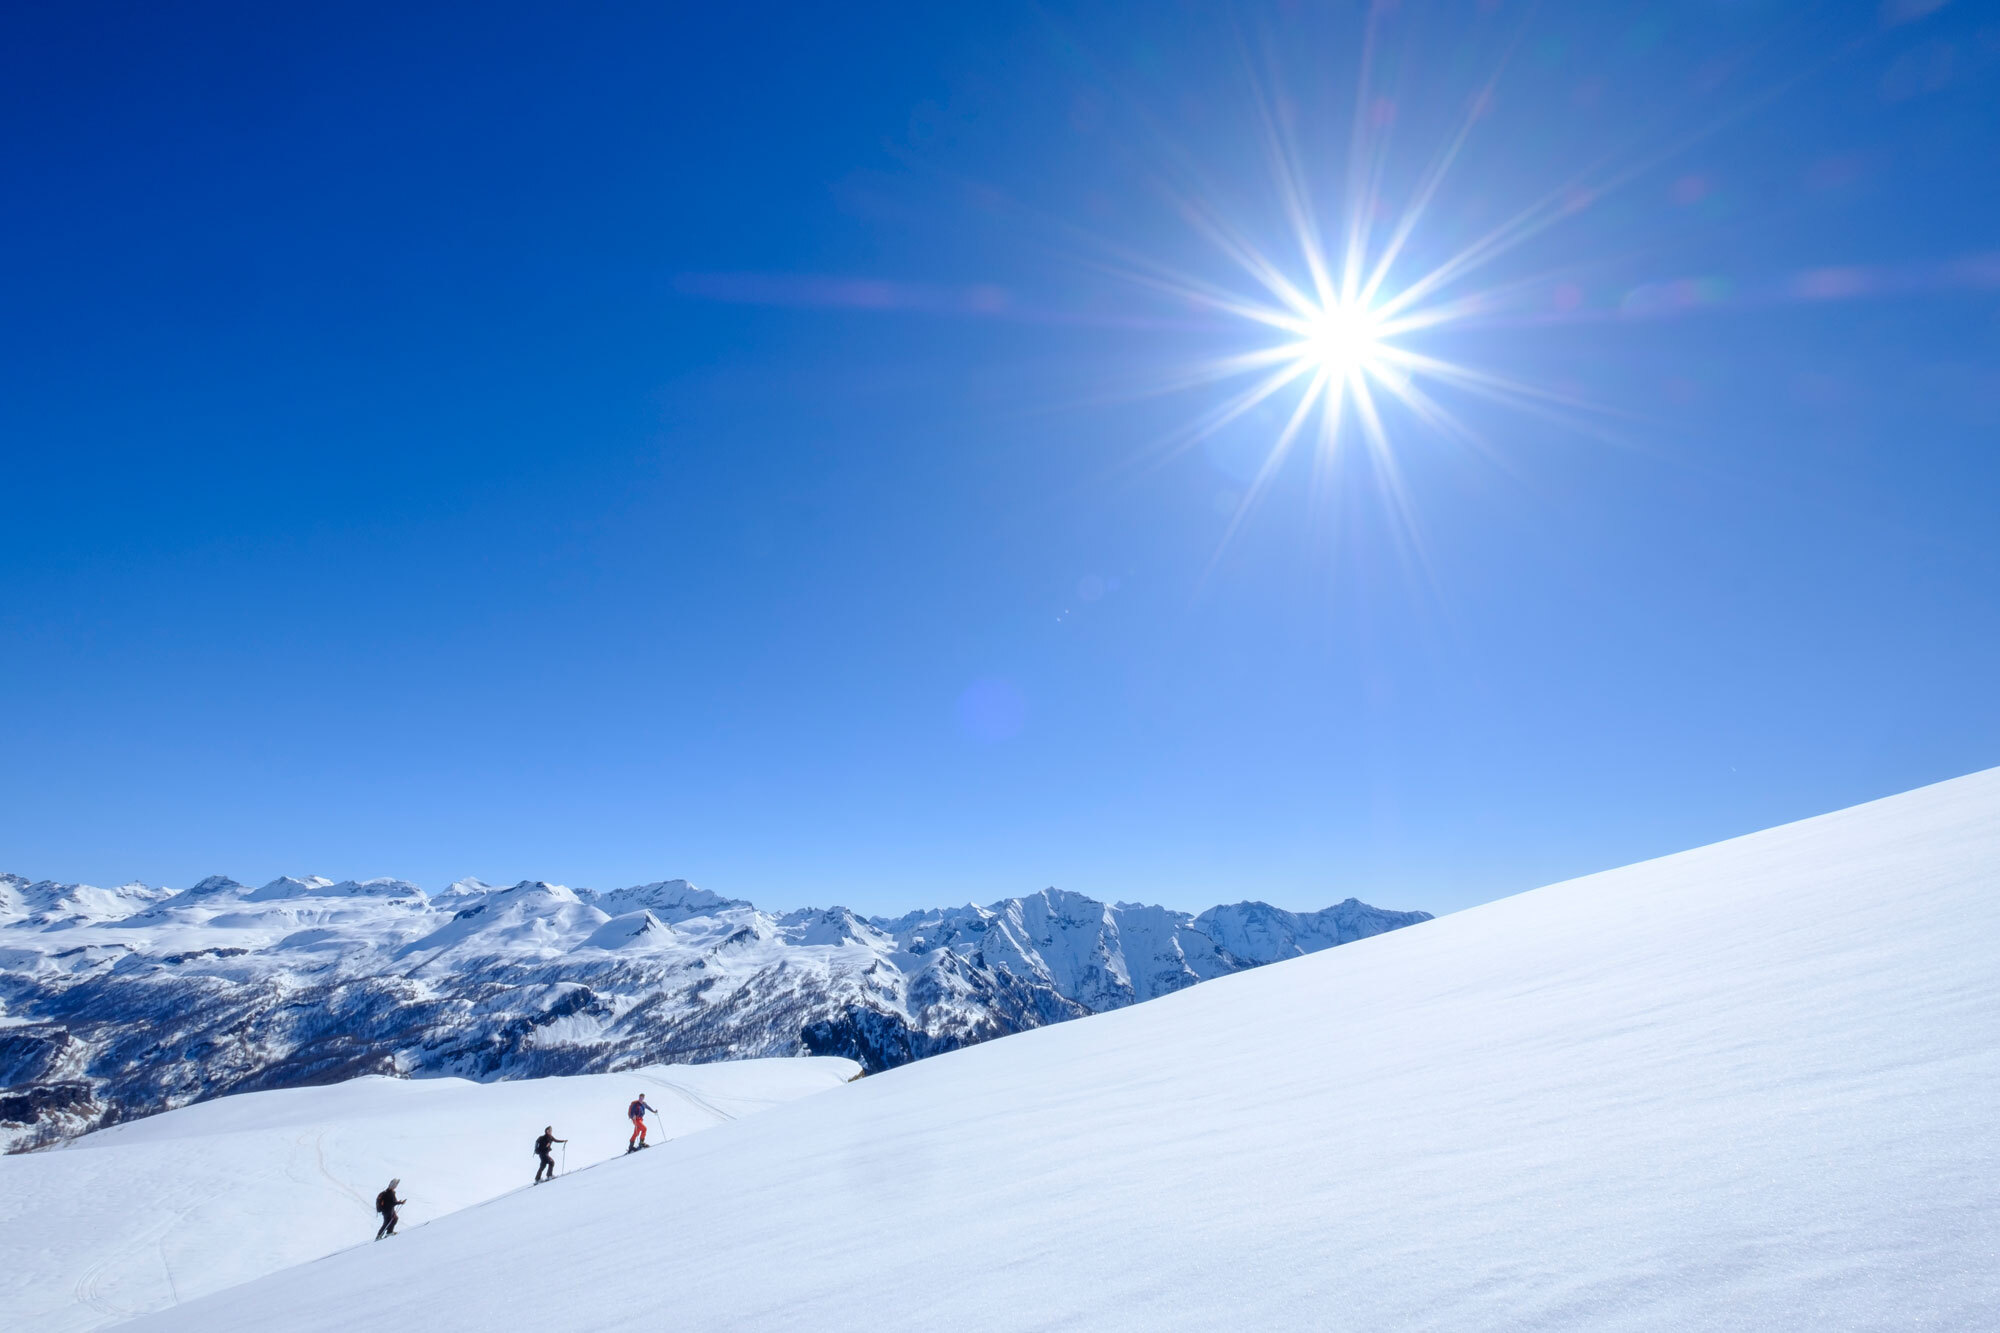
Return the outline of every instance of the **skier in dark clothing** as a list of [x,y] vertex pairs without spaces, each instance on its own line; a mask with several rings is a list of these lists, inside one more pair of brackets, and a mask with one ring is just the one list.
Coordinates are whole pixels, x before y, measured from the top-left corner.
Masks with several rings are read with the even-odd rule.
[[565,1139],[555,1138],[551,1125],[535,1141],[535,1152],[540,1160],[534,1183],[539,1184],[546,1177],[552,1179],[556,1175],[552,1152],[555,1143],[566,1143]]
[[376,1207],[383,1220],[377,1235],[377,1240],[394,1235],[398,1219],[397,1207],[406,1205],[408,1201],[397,1197],[396,1190],[401,1178],[393,1178],[386,1189],[377,1196]]
[[632,1134],[628,1141],[628,1153],[647,1147],[646,1138],[648,1131],[643,1117],[647,1112],[658,1113],[656,1108],[652,1108],[642,1093],[641,1097],[632,1102],[628,1108],[628,1115],[634,1127]]

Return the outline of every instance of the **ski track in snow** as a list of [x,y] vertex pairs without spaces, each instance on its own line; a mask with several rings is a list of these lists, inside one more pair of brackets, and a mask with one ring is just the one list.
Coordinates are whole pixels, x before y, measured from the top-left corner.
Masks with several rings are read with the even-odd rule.
[[658,1077],[651,1077],[647,1080],[668,1091],[672,1092],[698,1110],[715,1118],[718,1123],[732,1121],[737,1118],[736,1114],[725,1111],[681,1084]]
[[179,1296],[165,1248],[167,1238],[201,1205],[196,1203],[177,1210],[147,1229],[133,1246],[107,1254],[87,1268],[73,1289],[77,1300],[111,1320],[129,1319],[145,1312],[145,1306],[131,1307],[115,1303],[104,1294],[104,1286],[118,1277],[118,1269],[140,1267],[133,1259],[156,1258],[167,1281],[170,1301],[177,1304]]
[[310,1137],[317,1171],[334,1189],[350,1198],[367,1214],[373,1211],[369,1198],[359,1189],[334,1175],[327,1162],[324,1146],[326,1131],[322,1130],[300,1136],[301,1146]]

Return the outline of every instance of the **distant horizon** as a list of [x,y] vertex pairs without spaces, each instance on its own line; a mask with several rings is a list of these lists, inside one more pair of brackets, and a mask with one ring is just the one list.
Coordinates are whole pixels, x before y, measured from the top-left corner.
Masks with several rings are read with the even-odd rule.
[[1316,908],[1285,908],[1260,897],[1222,898],[1198,908],[1178,907],[1167,903],[1105,898],[1055,885],[993,899],[948,903],[933,900],[896,911],[861,911],[838,901],[781,906],[711,889],[682,877],[637,881],[606,887],[535,877],[490,881],[463,875],[434,890],[418,881],[392,875],[334,878],[323,876],[280,875],[263,880],[241,880],[218,871],[183,884],[129,879],[110,883],[23,876],[0,867],[0,875],[11,874],[28,882],[104,889],[133,888],[180,893],[216,878],[249,890],[260,890],[285,880],[303,884],[315,878],[330,886],[400,883],[416,889],[430,899],[470,881],[485,889],[505,890],[530,884],[603,897],[666,884],[685,884],[694,891],[708,893],[719,901],[742,904],[775,914],[836,910],[848,911],[864,919],[891,919],[928,908],[985,907],[1047,893],[1073,894],[1112,907],[1148,907],[1197,915],[1211,907],[1249,903],[1260,904],[1298,914],[1310,914],[1358,899],[1354,894]]
[[[304,884],[316,879],[329,886],[402,883],[432,898],[462,884],[473,883],[485,889],[507,889],[531,884],[604,896],[667,884],[686,884],[691,890],[708,893],[720,901],[745,904],[758,910],[783,913],[843,909],[866,919],[892,918],[925,908],[971,906],[984,908],[1045,893],[1069,893],[1111,906],[1140,906],[1196,914],[1210,907],[1256,902],[1276,908],[1281,906],[1261,897],[1221,898],[1200,908],[1180,907],[1167,903],[1108,898],[1055,885],[985,900],[969,899],[960,904],[933,900],[899,910],[862,911],[837,901],[804,903],[782,906],[712,889],[682,876],[637,881],[607,887],[532,876],[515,879],[487,880],[477,876],[458,876],[434,890],[417,880],[395,875],[344,876],[337,878],[317,874],[243,878],[214,871],[183,883],[137,879],[106,880],[70,880],[47,876],[28,876],[0,867],[0,876],[11,875],[26,882],[104,889],[132,888],[179,893],[213,880],[224,880],[249,890],[260,890],[287,880]],[[1280,908],[1297,914],[1308,914],[1359,899],[1353,894],[1317,908]]]
[[1125,902],[1197,915],[1209,907],[1256,901],[1294,913],[1313,913],[1353,898],[1379,909],[1424,911],[1439,917],[1549,886],[1626,868],[1792,824],[1826,816],[2000,768],[1997,764],[1782,820],[1775,824],[1727,833],[1700,843],[1666,850],[1445,908],[1418,901],[1391,901],[1359,891],[1341,891],[1314,906],[1285,901],[1255,892],[1229,891],[1201,904],[1111,896],[1060,884],[958,901],[934,898],[897,907],[863,909],[841,901],[768,901],[752,894],[716,889],[691,877],[677,875],[632,879],[605,886],[543,876],[490,879],[479,875],[460,875],[441,881],[435,890],[423,880],[394,874],[328,876],[317,872],[280,874],[246,879],[215,870],[186,880],[108,879],[64,879],[51,876],[22,876],[22,872],[0,864],[0,874],[12,874],[36,882],[75,884],[108,889],[129,885],[181,891],[210,878],[224,878],[254,890],[287,878],[303,881],[316,876],[331,884],[393,881],[412,885],[430,896],[466,881],[476,881],[489,888],[506,888],[529,882],[604,895],[657,884],[682,883],[724,899],[748,903],[759,910],[785,912],[842,908],[865,918],[892,918],[927,907],[986,906],[1047,891],[1071,892],[1114,907]]

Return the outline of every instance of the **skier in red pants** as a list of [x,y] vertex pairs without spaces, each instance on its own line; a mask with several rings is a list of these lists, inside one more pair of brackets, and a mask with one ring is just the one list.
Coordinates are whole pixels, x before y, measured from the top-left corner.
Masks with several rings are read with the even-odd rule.
[[628,1143],[628,1153],[647,1147],[647,1127],[643,1118],[647,1112],[658,1113],[656,1108],[652,1108],[643,1094],[628,1106],[628,1115],[633,1124],[633,1131]]

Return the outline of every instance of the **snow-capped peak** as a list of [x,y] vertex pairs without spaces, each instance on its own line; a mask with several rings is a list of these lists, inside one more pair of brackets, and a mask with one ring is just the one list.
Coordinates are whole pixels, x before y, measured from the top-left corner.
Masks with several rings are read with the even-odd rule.
[[722,897],[710,891],[699,889],[683,878],[649,883],[595,894],[594,898],[598,906],[615,916],[640,908],[651,911],[664,921],[684,920],[703,915],[712,915],[734,909],[753,910],[753,905],[747,901]]
[[264,885],[248,896],[253,902],[307,895],[330,887],[334,882],[324,877],[314,875],[301,878],[289,876],[279,877]]
[[649,911],[642,909],[608,920],[582,942],[581,948],[615,950],[647,946],[658,947],[670,945],[675,941],[673,929]]

